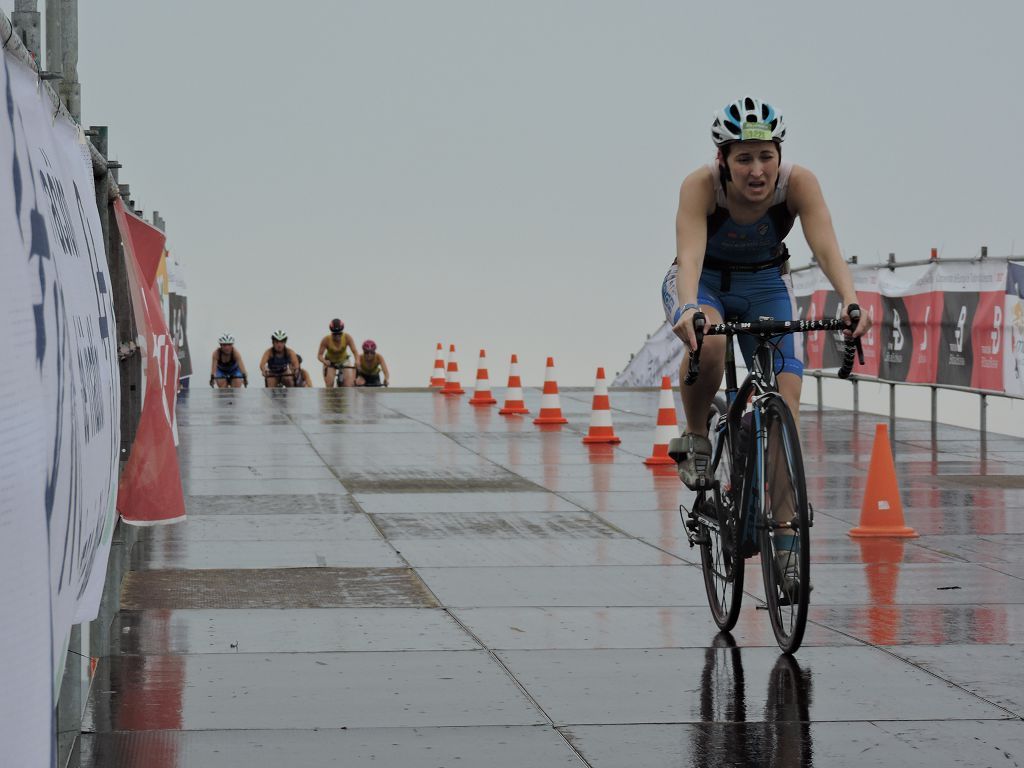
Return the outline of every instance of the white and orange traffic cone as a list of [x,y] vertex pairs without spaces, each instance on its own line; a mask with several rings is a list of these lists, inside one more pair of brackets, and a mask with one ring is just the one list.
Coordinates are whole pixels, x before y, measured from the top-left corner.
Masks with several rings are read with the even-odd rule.
[[468,402],[472,405],[477,406],[493,405],[497,402],[490,391],[489,377],[486,362],[486,352],[481,348],[476,378],[476,383],[473,396]]
[[504,406],[499,410],[499,414],[504,415],[519,415],[528,414],[529,410],[525,406],[520,375],[518,365],[518,358],[516,354],[511,355],[510,369]]
[[436,348],[435,358],[433,372],[428,386],[431,388],[443,388],[446,382],[445,367],[443,356],[443,348],[442,343],[438,342]]
[[607,385],[604,368],[600,366],[597,371],[592,403],[592,412],[588,434],[581,439],[584,444],[612,443],[621,443],[620,438],[614,433]]
[[672,386],[669,376],[663,376],[659,400],[659,407],[652,454],[644,460],[644,464],[649,466],[674,465],[674,460],[668,456],[668,445],[670,440],[679,436],[678,418],[674,403]]
[[458,363],[455,358],[455,345],[451,343],[450,348],[445,385],[441,392],[444,395],[461,395],[465,393],[461,386],[459,379]]
[[554,361],[552,357],[547,357],[546,371],[539,416],[532,423],[539,425],[546,425],[565,424],[569,422],[562,414],[558,387],[555,377]]

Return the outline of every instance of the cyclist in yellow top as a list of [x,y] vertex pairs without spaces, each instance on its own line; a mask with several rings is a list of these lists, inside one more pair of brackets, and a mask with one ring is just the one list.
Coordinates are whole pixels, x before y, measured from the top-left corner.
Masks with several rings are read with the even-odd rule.
[[[376,343],[372,340],[365,340],[362,346],[363,353],[358,356],[356,385],[372,387],[388,386],[390,376],[388,367],[382,355],[378,354]],[[383,373],[383,382],[380,378]]]
[[350,387],[355,386],[356,380],[355,366],[357,351],[353,338],[344,331],[344,324],[340,319],[336,318],[331,321],[329,328],[330,333],[321,340],[318,352],[318,359],[323,366],[325,387],[334,388],[338,372],[342,373],[342,386]]

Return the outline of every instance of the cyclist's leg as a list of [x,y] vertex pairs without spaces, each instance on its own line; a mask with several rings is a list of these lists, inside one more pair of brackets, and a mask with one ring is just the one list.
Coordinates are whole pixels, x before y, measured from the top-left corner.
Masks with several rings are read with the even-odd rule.
[[356,372],[354,367],[346,366],[342,366],[342,382],[344,387],[351,387],[355,386]]
[[279,381],[279,377],[273,374],[270,374],[265,377],[265,387],[270,388],[277,388]]
[[366,386],[367,383],[365,378],[361,375],[357,375],[355,383],[355,386],[359,387]]
[[325,388],[334,388],[337,374],[337,369],[334,367],[329,365],[323,367],[324,375]]
[[[689,363],[689,351],[684,352],[680,369],[680,391],[686,422],[686,432],[707,436],[707,425],[711,404],[721,384],[724,371],[725,349],[725,336],[714,336],[703,339],[700,358],[700,374],[692,386],[683,385]],[[709,323],[722,323],[724,311],[714,289],[715,281],[702,275],[698,290],[698,302]],[[674,325],[682,314],[676,290],[677,266],[672,265],[663,282],[662,291],[663,305],[668,322]]]

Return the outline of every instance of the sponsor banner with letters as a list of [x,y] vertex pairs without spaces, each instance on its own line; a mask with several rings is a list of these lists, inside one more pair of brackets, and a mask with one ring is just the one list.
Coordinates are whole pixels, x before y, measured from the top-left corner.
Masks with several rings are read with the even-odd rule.
[[172,253],[168,253],[167,260],[170,290],[168,324],[178,356],[179,364],[179,379],[187,379],[192,375],[193,371],[187,335],[188,313],[187,286],[182,266]]
[[0,460],[5,468],[0,484],[0,578],[6,586],[0,601],[0,614],[10,619],[0,634],[0,650],[8,673],[0,690],[0,763],[15,765],[50,765],[53,760],[53,691],[60,683],[71,625],[94,619],[98,612],[115,518],[113,505],[118,465],[120,409],[119,373],[110,286],[89,153],[81,128],[55,113],[52,101],[33,71],[6,53],[0,57],[0,87],[6,96],[0,110],[0,159],[8,170],[0,184],[0,309],[11,339],[0,391]]
[[132,452],[121,477],[116,507],[125,521],[137,525],[150,525],[176,522],[184,519],[185,510],[179,463],[175,447],[175,408],[178,378],[178,358],[165,321],[157,278],[164,242],[164,234],[128,210],[118,199],[115,208],[119,231],[125,248],[129,282],[139,335],[137,342],[143,358],[143,396],[141,412]]
[[1007,270],[1004,310],[1007,332],[1004,338],[1004,361],[1003,378],[1005,391],[1009,394],[1024,397],[1024,263],[1009,262]]
[[[891,269],[866,266],[851,266],[861,306],[873,320],[872,330],[862,339],[866,365],[853,368],[858,375],[898,383],[937,384],[1024,396],[1024,265],[999,259],[988,259],[965,263],[935,263]],[[613,383],[617,386],[656,386],[662,375],[670,375],[676,382],[683,349],[667,323],[654,333]],[[839,296],[818,267],[792,273],[798,319],[812,320],[840,316],[844,308]],[[837,369],[842,361],[842,334],[819,332],[805,334],[805,369]]]

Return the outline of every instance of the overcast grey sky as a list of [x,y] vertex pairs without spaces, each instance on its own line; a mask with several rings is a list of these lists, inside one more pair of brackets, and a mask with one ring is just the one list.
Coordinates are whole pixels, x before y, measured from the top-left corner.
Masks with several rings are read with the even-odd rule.
[[[437,341],[457,343],[464,384],[472,383],[478,349],[487,347],[493,383],[504,385],[509,352],[519,352],[526,385],[540,384],[545,356],[555,355],[563,384],[590,384],[597,364],[616,372],[661,320],[659,283],[674,254],[673,222],[680,179],[712,156],[709,127],[713,110],[747,92],[772,101],[788,120],[785,157],[811,168],[821,180],[843,249],[870,262],[893,250],[902,258],[924,257],[933,245],[945,256],[974,255],[982,243],[995,255],[1024,251],[1024,158],[1015,132],[1024,124],[1019,37],[1024,20],[1021,3],[763,2],[309,2],[89,0],[80,4],[83,121],[110,126],[110,146],[146,215],[156,207],[168,221],[169,244],[188,269],[192,349],[203,373],[218,333],[232,331],[253,368],[273,327],[285,327],[299,352],[311,358],[331,316],[340,315],[357,338],[377,339],[398,384],[425,384]],[[799,229],[789,239],[798,264],[808,259]]]

